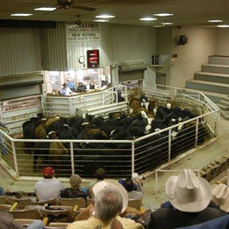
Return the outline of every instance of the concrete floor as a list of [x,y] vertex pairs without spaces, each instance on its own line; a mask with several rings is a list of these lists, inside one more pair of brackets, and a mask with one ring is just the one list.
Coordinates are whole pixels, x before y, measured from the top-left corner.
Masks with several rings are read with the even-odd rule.
[[[228,142],[229,134],[229,121],[226,121],[221,118],[219,120],[219,138],[214,143],[210,144],[203,148],[196,151],[190,155],[184,158],[172,165],[166,169],[173,170],[180,170],[186,168],[190,168],[194,170],[199,169],[214,160],[223,155],[227,155],[229,152],[229,140]],[[156,196],[155,191],[155,175],[153,174],[149,176],[144,180],[143,179],[145,197],[144,195],[143,203],[146,208],[149,206],[153,209],[159,207],[161,202],[167,200],[164,190],[166,180],[172,175],[178,174],[170,173],[166,173],[159,175],[159,180],[158,193]],[[0,166],[0,184],[5,190],[12,191],[33,191],[34,189],[35,181],[15,181],[12,177],[8,175],[4,168]],[[67,180],[63,180],[63,182],[66,187],[69,185]],[[82,186],[87,185],[87,182],[84,182]]]

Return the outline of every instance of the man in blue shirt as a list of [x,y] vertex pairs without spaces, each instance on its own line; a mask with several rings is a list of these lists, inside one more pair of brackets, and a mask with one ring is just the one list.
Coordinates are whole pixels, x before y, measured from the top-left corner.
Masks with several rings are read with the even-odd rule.
[[67,87],[70,88],[71,91],[76,92],[76,87],[74,83],[70,80],[68,80],[67,83]]
[[62,89],[60,90],[60,94],[63,95],[68,95],[72,94],[72,92],[70,88],[68,87],[66,83],[64,83]]

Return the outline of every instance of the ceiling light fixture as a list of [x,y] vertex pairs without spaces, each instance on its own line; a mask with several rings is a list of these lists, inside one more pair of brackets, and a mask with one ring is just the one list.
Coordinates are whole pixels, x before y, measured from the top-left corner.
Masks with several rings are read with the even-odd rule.
[[153,21],[157,20],[157,18],[149,17],[144,17],[146,18],[141,18],[138,20],[145,21]]
[[152,14],[155,16],[164,17],[170,16],[173,16],[175,14],[167,13],[160,13],[156,14]]
[[169,22],[162,22],[164,23],[160,23],[165,26],[168,25],[173,25],[173,23]]
[[208,22],[213,23],[220,23],[224,21],[222,20],[208,20]]
[[217,25],[217,27],[222,28],[229,28],[229,25]]
[[109,22],[109,20],[101,19],[98,19],[94,20],[94,22]]
[[116,17],[112,15],[99,15],[95,17],[97,18],[106,19],[112,18]]
[[53,11],[57,9],[56,7],[38,7],[40,8],[36,8],[33,10],[40,11]]
[[152,27],[158,28],[165,27],[162,25],[156,25]]
[[14,13],[16,14],[11,14],[11,16],[25,17],[31,16],[34,14],[24,13]]

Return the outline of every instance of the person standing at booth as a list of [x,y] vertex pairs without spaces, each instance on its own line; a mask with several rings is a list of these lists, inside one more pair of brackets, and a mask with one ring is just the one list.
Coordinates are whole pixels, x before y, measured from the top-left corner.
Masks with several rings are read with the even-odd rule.
[[75,82],[71,82],[73,81],[69,79],[67,82],[67,86],[72,92],[76,92],[76,87],[74,83]]
[[66,83],[65,83],[61,86],[63,86],[61,90],[60,89],[60,94],[63,95],[68,95],[73,94],[72,90],[68,87]]

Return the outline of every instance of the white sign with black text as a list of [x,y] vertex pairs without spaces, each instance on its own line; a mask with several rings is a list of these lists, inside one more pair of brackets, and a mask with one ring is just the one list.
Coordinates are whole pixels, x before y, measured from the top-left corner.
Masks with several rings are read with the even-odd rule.
[[101,39],[100,29],[99,24],[93,23],[83,23],[81,26],[72,24],[67,25],[67,41],[100,41]]

